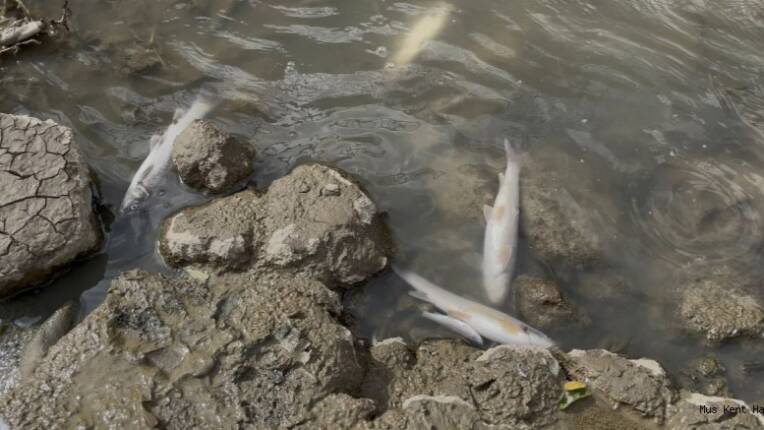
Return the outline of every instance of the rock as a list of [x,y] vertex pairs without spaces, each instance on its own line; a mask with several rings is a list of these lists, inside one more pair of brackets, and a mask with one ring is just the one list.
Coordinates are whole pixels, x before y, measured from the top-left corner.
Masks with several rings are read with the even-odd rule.
[[[170,265],[198,264],[209,265],[219,270],[234,268],[241,270],[286,270],[330,283],[345,286],[359,282],[384,268],[390,248],[389,235],[372,201],[358,186],[336,171],[320,165],[302,165],[288,175],[273,182],[265,194],[259,195],[253,190],[246,190],[199,207],[185,209],[165,222],[159,250]],[[337,184],[339,193],[326,196],[323,191],[327,184]],[[301,192],[307,186],[309,191]]]
[[718,343],[740,336],[761,337],[764,333],[764,308],[755,295],[746,292],[753,287],[748,279],[725,266],[721,266],[710,270],[701,270],[700,274],[681,283],[680,288],[681,293],[679,312],[683,326],[691,332],[701,335],[710,343]]
[[166,262],[174,266],[179,266],[196,263],[234,269],[241,268],[251,263],[256,251],[256,234],[258,230],[256,219],[256,203],[260,199],[253,190],[246,190],[232,196],[215,200],[205,205],[185,209],[164,222],[159,249]]
[[472,428],[479,423],[481,427],[502,424],[516,429],[535,428],[555,422],[560,391],[561,377],[558,364],[548,351],[500,346],[484,352],[456,341],[427,341],[412,353],[400,339],[380,342],[371,348],[369,368],[361,390],[363,396],[374,399],[380,411],[386,411],[377,421],[374,428],[427,428],[420,425],[435,425],[439,428]]
[[234,186],[252,175],[254,152],[247,146],[242,144],[235,138],[220,130],[213,124],[204,120],[196,120],[179,135],[175,142],[172,152],[172,157],[181,179],[185,184],[197,190],[212,193],[223,193],[231,190]]
[[629,420],[617,411],[610,408],[594,404],[587,407],[581,407],[574,405],[565,412],[566,423],[570,423],[569,428],[577,430],[611,430],[615,429],[622,430],[644,430],[645,426],[641,423]]
[[729,396],[730,394],[725,376],[725,370],[721,363],[715,358],[710,356],[706,356],[691,360],[678,375],[678,380],[682,387],[688,390],[711,396]]
[[[481,166],[478,160],[472,160],[473,154],[458,153],[437,157],[429,163],[430,174],[422,176],[423,185],[427,190],[429,196],[445,222],[456,224],[473,223],[479,226],[484,224],[483,208],[485,204],[492,205],[495,198],[495,193],[498,188],[498,175],[487,173],[485,166]],[[498,167],[496,172],[503,171],[504,166]]]
[[50,121],[41,121],[31,117],[0,114],[0,215],[0,298],[13,295],[22,290],[49,280],[71,262],[97,250],[102,238],[99,222],[93,210],[88,166],[84,162],[70,129]]
[[13,324],[4,322],[0,324],[0,398],[17,385],[20,378],[20,374],[19,367],[24,348],[31,338],[33,334],[33,330],[19,328]]
[[[157,426],[171,429],[200,428],[231,428],[246,424],[255,429],[291,427],[318,419],[322,422],[341,422],[372,408],[369,400],[354,401],[340,394],[354,391],[364,376],[350,333],[334,319],[341,310],[337,295],[318,282],[304,278],[278,275],[218,277],[204,285],[183,277],[171,280],[158,275],[134,271],[123,274],[113,282],[105,302],[51,348],[30,377],[0,402],[0,412],[13,428],[145,428]],[[365,404],[359,411],[343,411],[340,404]]]
[[572,363],[565,363],[566,369],[571,376],[587,383],[595,396],[615,408],[623,406],[629,414],[637,418],[652,418],[660,424],[666,419],[668,407],[675,401],[676,394],[664,370],[657,362],[645,359],[629,360],[604,350],[574,350],[567,354]]
[[563,296],[556,282],[550,279],[544,279],[525,275],[521,275],[512,281],[517,309],[522,316],[522,320],[534,327],[540,329],[546,329],[570,324],[587,325],[591,323],[588,318],[580,316],[576,308],[568,302],[567,298]]
[[[614,239],[617,231],[614,227],[622,214],[604,192],[597,192],[601,187],[590,170],[582,168],[580,164],[570,156],[560,152],[546,153],[539,150],[533,150],[524,155],[522,163],[520,200],[521,228],[533,253],[541,262],[556,270],[561,267],[572,268],[597,266],[604,265],[606,244]],[[576,181],[569,180],[575,174]]]
[[20,372],[23,377],[27,377],[31,375],[35,367],[45,356],[50,348],[76,324],[79,308],[79,302],[70,301],[55,312],[37,328],[34,330],[34,334],[25,347],[20,362]]
[[369,419],[375,408],[374,402],[369,399],[357,399],[343,393],[338,394],[331,394],[319,401],[316,405],[311,408],[311,412],[304,422],[292,428],[310,430],[318,428],[323,429],[351,429],[358,425],[365,423],[367,419]]
[[680,401],[672,409],[672,415],[665,425],[667,430],[745,430],[764,429],[764,417],[760,414],[751,413],[751,407],[739,400],[719,397],[710,397],[695,393],[684,392]]

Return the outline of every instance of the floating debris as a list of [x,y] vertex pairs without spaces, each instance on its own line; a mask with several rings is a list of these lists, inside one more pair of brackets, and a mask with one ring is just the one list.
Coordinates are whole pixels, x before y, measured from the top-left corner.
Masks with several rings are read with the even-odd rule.
[[21,0],[5,0],[0,21],[0,55],[7,53],[16,54],[22,46],[34,44],[38,46],[41,42],[40,38],[44,36],[54,36],[61,26],[69,31],[68,23],[71,16],[71,11],[68,0],[64,1],[62,8],[62,16],[56,20],[43,20],[34,18]]

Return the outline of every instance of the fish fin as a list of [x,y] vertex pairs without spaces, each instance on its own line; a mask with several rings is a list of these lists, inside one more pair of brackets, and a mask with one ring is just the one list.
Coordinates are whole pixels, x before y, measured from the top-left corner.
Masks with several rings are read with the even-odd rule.
[[183,109],[179,108],[176,108],[175,112],[174,110],[173,118],[172,122],[175,123],[179,121],[180,119],[184,114],[185,113]]
[[488,223],[491,218],[493,209],[492,207],[488,205],[484,205],[483,208],[483,212],[484,218],[486,223]]
[[506,155],[507,163],[509,164],[513,164],[517,165],[519,162],[519,158],[517,153],[510,143],[505,137],[504,142],[504,146]]
[[409,295],[419,300],[424,301],[429,303],[430,301],[428,297],[425,293],[415,290],[411,290],[413,291],[409,291]]
[[428,312],[423,312],[424,317],[445,327],[459,334],[477,345],[482,345],[483,341],[482,337],[476,330],[466,323],[458,319],[446,315]]
[[150,141],[150,149],[152,150],[154,149],[160,144],[161,140],[161,135],[157,134],[155,134],[151,136]]

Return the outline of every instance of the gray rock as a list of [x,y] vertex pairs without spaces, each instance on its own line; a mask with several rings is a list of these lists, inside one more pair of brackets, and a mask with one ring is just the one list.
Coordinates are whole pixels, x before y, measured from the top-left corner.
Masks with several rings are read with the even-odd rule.
[[76,323],[79,309],[79,302],[70,301],[54,313],[38,327],[34,330],[34,334],[26,345],[24,349],[19,368],[22,376],[27,377],[31,375],[37,365],[45,356],[51,346],[55,344],[58,340],[71,330]]
[[605,192],[598,192],[600,187],[590,170],[584,168],[569,156],[558,151],[548,153],[537,150],[524,154],[520,194],[521,228],[534,254],[541,262],[554,269],[561,267],[584,267],[604,265],[605,246],[614,239],[617,231],[614,227],[622,215]]
[[228,134],[220,130],[213,124],[204,120],[196,120],[179,135],[174,144],[172,152],[172,158],[183,182],[189,186],[198,190],[213,193],[223,193],[231,190],[233,186],[251,176],[253,172],[254,151]]
[[[241,275],[218,277],[204,285],[182,277],[171,281],[161,276],[134,271],[123,274],[113,282],[105,302],[50,349],[31,376],[0,402],[0,412],[13,428],[148,428],[156,426],[172,429],[201,428],[232,428],[245,424],[251,428],[267,429],[299,425],[317,419],[339,422],[354,412],[339,410],[353,400],[340,396],[331,401],[327,396],[349,392],[359,385],[364,375],[349,331],[336,322],[335,317],[341,310],[337,295],[318,282],[297,277],[272,275],[254,277]],[[368,410],[372,403],[360,401]]]
[[372,347],[369,368],[361,390],[362,395],[375,400],[381,412],[387,410],[377,421],[374,428],[389,428],[395,423],[401,428],[430,428],[421,425],[435,425],[439,428],[486,428],[493,425],[505,425],[509,428],[540,428],[556,421],[557,404],[560,394],[561,375],[558,363],[548,351],[500,346],[484,352],[455,341],[433,341],[422,344],[415,352],[411,352],[401,340],[395,339],[382,342]]
[[74,260],[97,250],[102,238],[99,222],[93,211],[89,174],[70,129],[50,121],[41,121],[31,117],[0,114],[0,215],[0,297],[10,296],[24,289],[46,281]]
[[21,375],[20,374],[19,368],[25,345],[29,342],[33,334],[33,330],[25,329],[20,328],[11,323],[0,323],[0,398],[18,384]]
[[679,372],[678,379],[679,384],[685,389],[707,395],[712,396],[728,396],[732,393],[730,393],[725,375],[725,370],[721,363],[715,358],[711,356],[704,356],[691,361]]
[[342,393],[338,394],[331,394],[319,401],[312,409],[303,422],[291,428],[308,430],[319,429],[350,429],[363,424],[368,420],[375,409],[374,401],[367,399],[360,399],[354,398],[347,394]]
[[676,393],[662,367],[655,361],[644,359],[630,360],[604,350],[573,350],[567,355],[571,362],[563,364],[570,375],[588,384],[595,396],[615,408],[622,406],[628,414],[636,418],[644,418],[653,419],[660,424],[666,419],[668,408],[676,399]]
[[536,328],[543,329],[562,326],[567,324],[588,325],[592,322],[586,317],[581,315],[576,307],[574,307],[562,293],[554,280],[534,277],[527,275],[522,275],[512,281],[516,306],[524,321]]
[[[169,263],[175,266],[194,263],[209,265],[219,270],[226,270],[232,266],[241,270],[287,270],[327,282],[346,286],[359,282],[385,267],[390,246],[389,236],[374,204],[360,188],[337,171],[318,165],[306,165],[295,168],[292,173],[273,182],[265,194],[259,195],[255,191],[247,190],[196,208],[186,209],[165,222],[159,250]],[[338,192],[327,196],[323,191],[328,183],[337,185]]]
[[[666,424],[666,430],[745,430],[764,429],[764,416],[751,413],[751,407],[740,400],[718,397],[709,397],[696,393],[684,392],[680,401],[672,409],[672,415]],[[706,411],[701,411],[701,407],[707,407]]]
[[701,270],[698,275],[680,284],[681,297],[679,307],[682,325],[689,331],[701,335],[710,343],[718,343],[739,336],[761,337],[764,333],[764,308],[757,297],[747,292],[752,286],[750,280],[724,265],[710,270]]

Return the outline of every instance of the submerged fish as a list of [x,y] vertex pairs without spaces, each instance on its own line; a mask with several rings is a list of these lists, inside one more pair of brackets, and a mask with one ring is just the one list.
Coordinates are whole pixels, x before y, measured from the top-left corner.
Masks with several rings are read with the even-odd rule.
[[482,267],[483,283],[488,299],[494,304],[501,303],[507,296],[516,258],[519,210],[519,182],[520,168],[518,158],[506,138],[504,142],[507,164],[505,172],[499,175],[499,188],[493,207],[487,205],[483,208],[486,224],[484,239]]
[[437,36],[442,30],[449,17],[453,7],[449,4],[442,4],[429,10],[428,10],[423,18],[416,22],[406,36],[401,46],[392,57],[391,62],[397,66],[403,66],[412,62],[419,54],[426,45],[427,42]]
[[424,313],[426,317],[445,326],[478,344],[482,344],[482,339],[486,338],[495,342],[503,344],[538,346],[546,348],[554,346],[554,342],[541,332],[506,314],[487,306],[466,299],[443,289],[415,273],[394,267],[394,271],[417,291],[411,292],[413,296],[432,304],[447,314]]
[[173,144],[180,133],[184,130],[195,120],[203,118],[213,107],[212,103],[203,96],[199,96],[185,113],[172,123],[161,137],[152,139],[150,152],[134,176],[123,199],[120,210],[123,212],[135,210],[155,193],[165,178],[170,167]]

